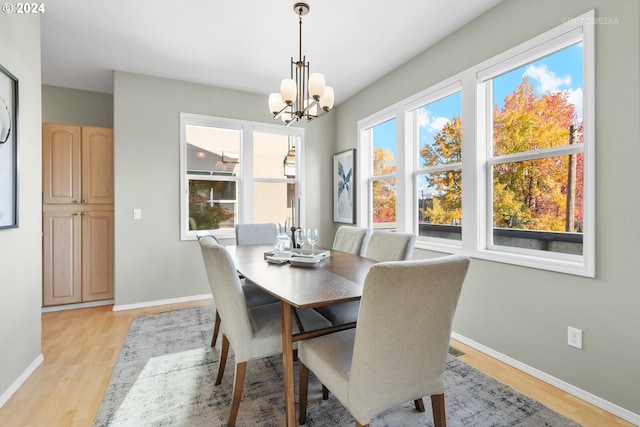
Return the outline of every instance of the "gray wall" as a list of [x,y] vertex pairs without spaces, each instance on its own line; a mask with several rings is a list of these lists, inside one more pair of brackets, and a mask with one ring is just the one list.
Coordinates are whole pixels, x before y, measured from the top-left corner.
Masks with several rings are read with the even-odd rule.
[[18,156],[19,161],[18,178],[18,228],[0,230],[0,404],[9,389],[16,381],[41,354],[41,320],[40,309],[42,301],[41,258],[41,134],[40,20],[38,15],[20,15],[0,13],[0,64],[19,79]]
[[[638,18],[638,2],[625,0],[603,1],[574,0],[558,1],[507,0],[493,9],[342,104],[337,109],[337,151],[357,146],[356,122],[365,117],[560,24],[570,18],[595,7],[597,16],[611,18],[610,23],[596,27],[596,121],[597,205],[596,209],[597,277],[592,279],[474,259],[461,298],[454,326],[456,333],[640,415],[640,368],[640,280],[636,269],[640,251],[640,223],[637,218],[640,207],[640,193],[636,188],[640,178],[640,134],[638,126],[640,82]],[[567,325],[583,329],[584,349],[578,350],[567,346]],[[441,255],[417,249],[414,257],[419,258]]]
[[[265,96],[116,71],[114,78],[115,207],[115,305],[127,305],[210,293],[196,241],[180,241],[179,164],[179,112],[185,112],[273,123]],[[328,191],[317,178],[328,167],[333,146],[333,140],[319,122],[310,124],[306,133],[307,153],[306,171],[312,182],[307,213],[307,222],[331,228],[331,223],[321,224],[319,197],[314,195]],[[142,208],[142,220],[132,220],[132,208]]]
[[42,85],[42,121],[46,123],[55,123],[90,126],[113,128],[113,95],[104,93],[59,87],[47,85]]

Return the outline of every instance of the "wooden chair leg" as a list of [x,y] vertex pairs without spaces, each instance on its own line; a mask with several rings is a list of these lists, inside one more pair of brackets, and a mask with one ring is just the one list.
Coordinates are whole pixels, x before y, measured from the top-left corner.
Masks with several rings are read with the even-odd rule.
[[221,319],[217,310],[216,310],[214,327],[211,345],[211,347],[214,347],[218,337],[221,321]]
[[222,340],[222,344],[219,361],[218,371],[215,383],[216,386],[222,382],[222,379],[226,365],[230,345],[227,338],[223,333]]
[[306,424],[307,409],[308,395],[308,386],[309,370],[303,363],[299,363],[299,424],[303,425]]
[[421,412],[425,412],[425,408],[423,399],[421,398],[414,400],[415,407],[417,411]]
[[434,419],[434,427],[446,427],[445,404],[445,398],[444,394],[439,394],[437,395],[432,395],[431,397],[433,417]]
[[368,424],[360,424],[356,419],[355,423],[356,427],[367,427],[370,425]]
[[240,403],[242,395],[243,385],[245,380],[245,376],[246,372],[247,362],[241,362],[235,364],[235,370],[233,392],[232,402],[227,425],[229,427],[234,427],[239,408]]
[[324,385],[322,385],[322,399],[324,400],[328,400],[329,398],[329,392],[328,388]]

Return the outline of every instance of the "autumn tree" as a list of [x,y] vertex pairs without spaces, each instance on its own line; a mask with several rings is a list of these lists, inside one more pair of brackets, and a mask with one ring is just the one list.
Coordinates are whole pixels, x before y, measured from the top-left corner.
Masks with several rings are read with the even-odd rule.
[[[546,157],[530,160],[497,164],[493,168],[493,186],[494,226],[498,227],[555,231],[565,231],[567,198],[568,190],[567,184],[570,156]],[[494,156],[499,156],[536,150],[540,150],[567,145],[570,139],[570,128],[574,121],[574,105],[569,102],[567,92],[546,93],[542,95],[534,94],[532,85],[528,83],[528,78],[524,77],[522,82],[513,93],[506,96],[503,108],[494,107],[493,122],[493,148]],[[581,208],[581,190],[571,197],[580,197],[580,202],[575,204]],[[579,174],[581,179],[581,166]]]
[[[377,179],[373,181],[373,223],[382,223],[395,222],[396,218],[396,203],[395,178],[387,178],[385,179]],[[374,177],[395,173],[396,169],[395,159],[392,152],[387,149],[380,148],[374,149],[373,170]]]
[[[459,223],[462,217],[461,169],[438,172],[430,173],[425,178],[430,188],[434,189],[434,196],[430,205],[423,212],[424,218],[428,218],[430,223],[439,224],[450,224]],[[462,132],[462,122],[460,117],[454,115],[453,120],[447,122],[440,131],[434,136],[433,143],[422,146],[420,150],[420,155],[424,160],[425,167],[430,167],[461,162]]]
[[[515,162],[507,162],[493,166],[493,194],[494,226],[498,227],[556,231],[581,231],[583,224],[583,154],[575,154]],[[540,95],[534,93],[533,87],[525,76],[514,92],[506,96],[502,109],[494,108],[493,121],[493,156],[499,156],[569,145],[571,127],[575,120],[575,106],[568,101],[568,92],[547,93]],[[426,176],[427,183],[434,191],[434,198],[422,214],[433,224],[452,224],[461,219],[461,169],[432,173]],[[433,142],[421,147],[420,152],[426,167],[430,167],[461,162],[461,118],[454,116],[434,137]],[[569,164],[572,159],[575,165],[575,191],[568,186]],[[582,143],[582,124],[578,124],[571,143]],[[575,206],[573,221],[567,221],[567,204],[571,201]],[[572,230],[565,229],[571,222]]]

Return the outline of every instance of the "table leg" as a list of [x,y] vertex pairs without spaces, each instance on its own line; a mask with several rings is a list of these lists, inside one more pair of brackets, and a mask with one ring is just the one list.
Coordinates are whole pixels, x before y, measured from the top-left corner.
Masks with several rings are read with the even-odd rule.
[[293,344],[292,337],[292,306],[282,300],[281,305],[282,339],[283,351],[283,370],[284,378],[285,400],[286,426],[293,427],[296,425],[295,406],[294,369]]

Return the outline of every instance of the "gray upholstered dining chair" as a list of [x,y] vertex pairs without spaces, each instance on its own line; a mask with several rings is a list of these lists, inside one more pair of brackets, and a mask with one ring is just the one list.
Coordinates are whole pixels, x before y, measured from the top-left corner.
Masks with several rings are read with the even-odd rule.
[[277,229],[276,224],[272,223],[245,223],[235,225],[236,243],[238,245],[261,245],[263,244],[274,245],[277,235]]
[[[236,241],[236,245],[274,245],[277,235],[277,229],[275,224],[271,223],[246,223],[235,225]],[[243,287],[248,306],[253,307],[278,301],[276,298],[264,291],[252,281],[245,280]]]
[[413,401],[420,412],[424,411],[423,396],[431,396],[435,427],[446,426],[443,375],[446,363],[453,318],[469,262],[469,258],[459,255],[451,255],[435,259],[385,262],[372,266],[366,278],[356,328],[298,342],[298,356],[300,363],[300,401],[299,423],[304,424],[306,420],[309,369],[327,387],[355,418],[357,426],[366,426],[379,413],[407,401]]
[[[386,261],[393,261],[408,260],[412,257],[415,241],[415,235],[408,233],[404,233],[380,230],[376,230],[371,233],[366,246],[363,252],[365,257],[381,262]],[[316,308],[316,310],[329,320],[335,326],[356,322],[360,305],[359,301],[351,302]]]
[[[218,368],[215,384],[219,385],[222,380],[230,347],[233,351],[235,358],[235,370],[232,400],[228,421],[229,426],[235,425],[242,393],[246,371],[247,361],[266,357],[282,353],[281,303],[266,304],[255,307],[248,307],[244,292],[233,261],[224,247],[216,242],[211,236],[200,238],[199,242],[207,276],[214,299],[218,305],[216,311],[223,321],[221,325],[222,333],[222,343]],[[323,317],[311,310],[301,310],[298,314],[304,327],[311,329],[327,327],[328,323]],[[293,332],[296,333],[300,331],[294,321]]]
[[374,230],[371,234],[364,256],[377,261],[390,261],[409,260],[412,256],[414,248],[416,236],[411,233],[406,233],[383,230]]
[[[237,224],[235,228],[236,240],[236,245],[249,245],[274,244],[277,234],[276,224],[271,223],[248,223],[244,224]],[[254,283],[247,280],[243,280],[243,289],[248,306],[252,307],[275,302],[279,302],[276,298],[267,293]],[[214,347],[218,337],[220,328],[221,320],[216,310],[214,329],[211,346]]]
[[360,255],[363,255],[367,246],[370,229],[362,227],[346,226],[340,226],[336,232],[332,248],[333,249]]

